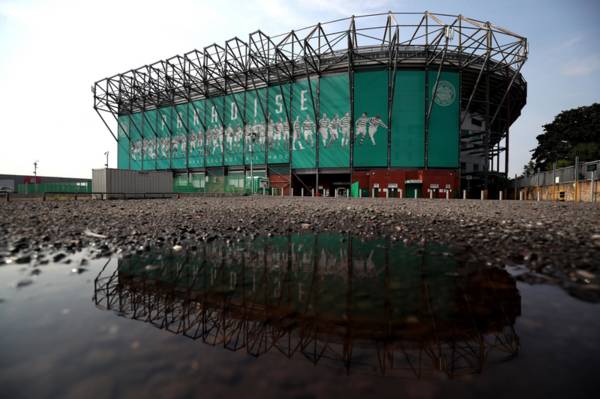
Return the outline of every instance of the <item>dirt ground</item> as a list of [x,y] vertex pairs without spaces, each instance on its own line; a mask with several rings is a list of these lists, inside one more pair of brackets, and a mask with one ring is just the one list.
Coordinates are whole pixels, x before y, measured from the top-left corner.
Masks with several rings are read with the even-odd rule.
[[277,235],[306,231],[347,233],[366,238],[385,237],[391,240],[419,245],[425,242],[436,242],[448,246],[460,261],[491,267],[509,267],[520,270],[517,278],[531,283],[544,282],[560,284],[575,295],[589,300],[600,300],[600,208],[597,204],[515,201],[398,199],[283,198],[258,196],[218,198],[191,197],[179,199],[92,201],[49,201],[31,200],[0,203],[0,264],[13,262],[32,265],[63,261],[72,253],[92,246],[97,256],[108,256],[116,252],[122,254],[177,245],[189,248],[200,240],[227,239],[250,239],[259,235]]

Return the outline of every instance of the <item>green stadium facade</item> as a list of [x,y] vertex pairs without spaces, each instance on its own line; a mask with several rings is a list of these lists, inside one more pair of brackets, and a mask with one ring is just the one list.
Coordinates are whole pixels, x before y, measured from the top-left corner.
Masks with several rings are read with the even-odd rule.
[[427,13],[390,13],[349,18],[270,36],[259,30],[249,35],[247,41],[237,38],[163,60],[94,83],[94,108],[118,144],[118,168],[136,170],[173,170],[176,191],[223,192],[274,189],[283,194],[328,195],[341,194],[387,196],[446,196],[457,196],[461,188],[490,188],[508,175],[509,126],[517,119],[526,101],[526,83],[520,72],[527,57],[527,39],[492,24],[467,17]]

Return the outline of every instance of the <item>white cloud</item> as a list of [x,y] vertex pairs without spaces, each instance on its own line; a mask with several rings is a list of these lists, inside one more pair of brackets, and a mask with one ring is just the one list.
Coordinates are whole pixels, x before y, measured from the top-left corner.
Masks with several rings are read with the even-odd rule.
[[[133,1],[107,0],[100,2],[25,0],[0,2],[0,111],[0,173],[31,173],[33,160],[39,160],[41,175],[89,176],[91,168],[103,166],[105,150],[110,150],[110,166],[116,165],[116,143],[93,110],[90,88],[93,82],[108,76],[215,43],[221,44],[235,35],[246,41],[249,33],[260,29],[269,34],[281,33],[313,21],[308,13],[292,4],[267,0],[261,1],[216,2],[187,0],[172,1],[167,5],[163,0]],[[335,16],[324,14],[322,18],[329,19]]]
[[572,61],[563,66],[561,73],[566,76],[571,77],[581,77],[590,75],[595,72],[600,71],[600,55],[591,55],[593,56],[585,57],[581,58],[575,61]]

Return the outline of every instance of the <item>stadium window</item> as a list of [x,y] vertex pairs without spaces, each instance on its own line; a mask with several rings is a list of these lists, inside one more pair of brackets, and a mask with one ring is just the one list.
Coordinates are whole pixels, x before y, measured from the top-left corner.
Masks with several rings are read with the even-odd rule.
[[471,123],[475,126],[481,127],[483,123],[482,121],[476,118],[472,118],[471,121]]

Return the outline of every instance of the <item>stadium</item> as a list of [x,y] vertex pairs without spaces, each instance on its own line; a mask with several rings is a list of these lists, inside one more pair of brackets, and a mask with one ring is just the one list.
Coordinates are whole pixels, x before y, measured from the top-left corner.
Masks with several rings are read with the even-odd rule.
[[391,13],[358,16],[322,23],[273,36],[259,30],[249,34],[247,40],[235,38],[122,73],[97,81],[93,86],[94,108],[118,144],[118,169],[146,171],[172,171],[175,192],[244,193],[265,190],[280,195],[357,196],[459,196],[460,189],[499,191],[508,174],[509,130],[526,103],[527,85],[521,73],[528,52],[527,39],[489,22],[449,14]]

